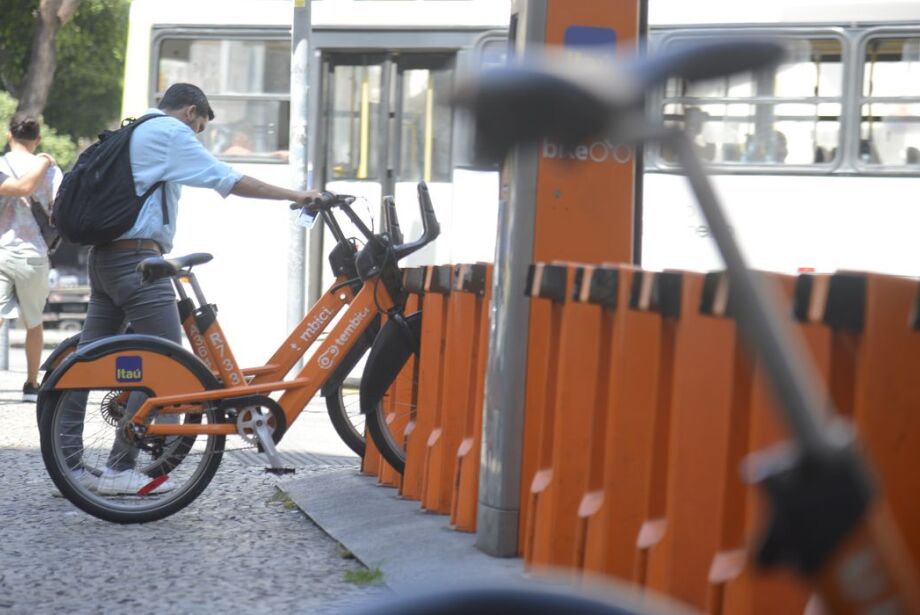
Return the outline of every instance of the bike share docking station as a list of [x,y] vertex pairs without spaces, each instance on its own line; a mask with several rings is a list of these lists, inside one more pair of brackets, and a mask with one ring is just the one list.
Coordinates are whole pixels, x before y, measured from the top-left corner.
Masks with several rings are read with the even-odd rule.
[[[551,311],[547,306],[529,302],[525,294],[528,269],[533,262],[571,261],[584,263],[631,262],[637,252],[636,207],[642,172],[634,149],[601,141],[571,146],[546,140],[535,147],[518,147],[505,162],[493,289],[494,318],[490,341],[483,423],[483,447],[479,493],[477,546],[489,554],[508,557],[522,552],[524,520],[532,498],[530,481],[534,476],[539,418],[533,410],[544,406],[547,400],[537,371],[549,352],[543,333],[550,327]],[[513,3],[511,28],[515,55],[525,56],[548,45],[561,47],[577,64],[581,50],[627,56],[636,53],[642,28],[643,1],[517,0]]]

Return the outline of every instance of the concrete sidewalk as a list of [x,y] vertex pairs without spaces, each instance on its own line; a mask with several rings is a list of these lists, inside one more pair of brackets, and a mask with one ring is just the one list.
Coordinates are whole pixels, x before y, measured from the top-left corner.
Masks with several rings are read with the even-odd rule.
[[453,586],[459,581],[466,582],[513,583],[525,580],[522,559],[504,559],[488,556],[474,546],[475,535],[451,530],[448,516],[427,513],[421,510],[418,502],[400,498],[395,489],[378,485],[376,478],[362,475],[353,469],[343,469],[283,481],[278,485],[314,522],[370,568],[379,567],[383,575],[383,582],[397,592],[417,591],[421,588],[440,585]]

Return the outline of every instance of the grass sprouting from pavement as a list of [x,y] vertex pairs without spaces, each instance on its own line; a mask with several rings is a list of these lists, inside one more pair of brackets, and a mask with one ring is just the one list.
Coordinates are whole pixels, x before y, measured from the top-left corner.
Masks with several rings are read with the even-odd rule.
[[296,504],[284,491],[278,490],[268,499],[268,503],[280,503],[286,510],[291,510],[298,508]]
[[378,566],[371,568],[361,568],[344,572],[344,580],[355,585],[364,586],[382,584],[382,573]]

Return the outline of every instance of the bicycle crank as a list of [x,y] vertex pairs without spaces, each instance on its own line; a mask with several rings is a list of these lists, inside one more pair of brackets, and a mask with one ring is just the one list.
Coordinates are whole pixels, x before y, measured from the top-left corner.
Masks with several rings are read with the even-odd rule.
[[275,474],[285,474],[294,473],[294,469],[284,466],[275,446],[278,437],[275,433],[278,429],[278,422],[274,413],[259,406],[251,406],[239,409],[236,422],[238,435],[245,441],[254,445],[258,445],[260,451],[265,453],[269,460],[271,466],[265,470]]

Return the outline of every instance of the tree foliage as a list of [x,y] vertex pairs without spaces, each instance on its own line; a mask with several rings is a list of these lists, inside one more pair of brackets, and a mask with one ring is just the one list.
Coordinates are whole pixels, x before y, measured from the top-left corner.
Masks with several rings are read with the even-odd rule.
[[[44,117],[46,124],[73,138],[94,137],[101,130],[117,122],[120,111],[128,21],[129,0],[83,0],[73,18],[60,29],[56,37],[57,66]],[[40,0],[0,0],[0,87],[16,97],[26,74],[34,32],[38,21]]]

